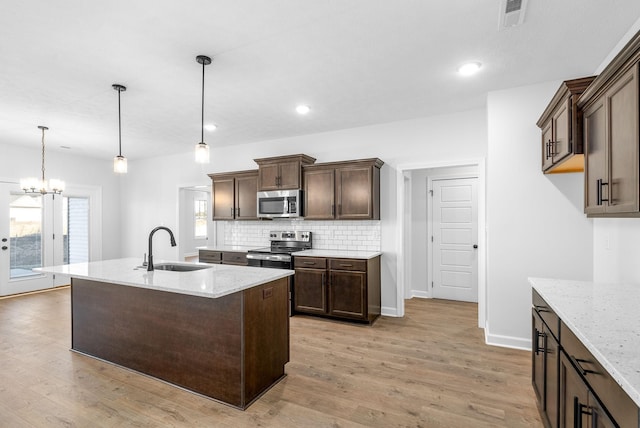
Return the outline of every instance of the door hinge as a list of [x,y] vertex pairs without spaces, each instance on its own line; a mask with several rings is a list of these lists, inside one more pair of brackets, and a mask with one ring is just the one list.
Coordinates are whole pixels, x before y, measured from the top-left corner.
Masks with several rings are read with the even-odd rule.
[[56,233],[52,234],[54,236],[51,238],[55,240],[55,234]]
[[431,236],[431,242],[434,242],[434,238],[435,237]]
[[431,284],[431,288],[435,287],[434,286],[434,282],[432,280]]
[[429,190],[430,197],[431,195],[433,198],[434,192],[431,188],[431,190]]

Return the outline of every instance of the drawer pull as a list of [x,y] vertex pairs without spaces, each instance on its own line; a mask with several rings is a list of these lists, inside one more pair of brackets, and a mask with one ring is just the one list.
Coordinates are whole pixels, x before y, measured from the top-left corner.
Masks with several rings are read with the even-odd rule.
[[582,359],[578,359],[573,356],[570,356],[571,361],[578,370],[584,377],[588,374],[597,374],[599,373],[593,370],[584,369],[581,364],[582,363],[589,363],[589,361]]
[[340,264],[341,267],[353,267],[353,265],[351,264]]
[[535,310],[538,312],[550,312],[548,307],[544,306],[536,305],[534,305]]
[[[547,343],[547,335],[544,333],[540,331],[535,328],[535,338],[536,342],[535,347],[535,353],[537,356],[540,352],[545,353],[546,351]],[[541,348],[540,346],[540,337],[544,338],[543,339],[543,344]]]
[[306,261],[302,262],[306,265],[313,265],[317,264],[314,262]]

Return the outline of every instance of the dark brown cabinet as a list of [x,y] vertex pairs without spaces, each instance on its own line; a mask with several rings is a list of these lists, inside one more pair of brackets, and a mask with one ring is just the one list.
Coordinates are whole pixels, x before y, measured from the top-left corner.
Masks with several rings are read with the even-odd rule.
[[585,213],[590,217],[640,217],[640,149],[640,137],[639,132],[640,124],[639,91],[640,33],[638,33],[620,52],[582,94],[578,100],[578,106],[584,113],[583,123],[585,147]]
[[248,266],[247,253],[242,251],[222,251],[199,249],[199,262],[214,264],[224,264]]
[[582,113],[577,106],[578,97],[596,77],[587,77],[563,82],[537,123],[542,132],[542,169],[544,173],[579,172],[584,170],[584,165],[582,127]]
[[295,270],[294,291],[294,312],[328,316],[333,318],[348,319],[372,323],[380,314],[380,256],[365,260],[360,259],[324,258],[295,256],[294,261]]
[[257,220],[257,199],[258,171],[252,170],[217,174],[208,174],[212,181],[212,216],[213,220]]
[[306,155],[300,154],[298,155],[284,156],[269,158],[253,159],[259,166],[258,190],[263,191],[275,190],[296,189],[302,188],[302,165],[315,163],[315,159]]
[[355,220],[380,219],[380,169],[383,163],[379,158],[318,164],[304,166],[305,218],[311,220],[324,220],[328,219],[347,220]]
[[639,427],[639,409],[632,400],[577,337],[547,304],[537,292],[533,289],[532,332],[532,382],[544,424],[549,427]]

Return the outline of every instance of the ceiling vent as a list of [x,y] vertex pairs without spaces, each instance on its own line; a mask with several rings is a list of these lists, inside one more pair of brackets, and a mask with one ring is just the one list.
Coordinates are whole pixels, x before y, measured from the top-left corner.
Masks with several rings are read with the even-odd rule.
[[524,22],[525,13],[528,0],[501,0],[500,11],[500,24],[499,29],[505,29],[520,25]]

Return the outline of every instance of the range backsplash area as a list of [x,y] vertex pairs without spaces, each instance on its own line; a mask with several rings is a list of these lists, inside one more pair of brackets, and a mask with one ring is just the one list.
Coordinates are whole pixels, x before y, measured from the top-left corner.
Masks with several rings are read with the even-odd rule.
[[380,251],[380,220],[354,221],[320,221],[286,220],[279,219],[272,221],[224,221],[224,245],[259,246],[269,246],[269,231],[302,230],[312,232],[312,245],[314,249],[324,249],[374,251]]

